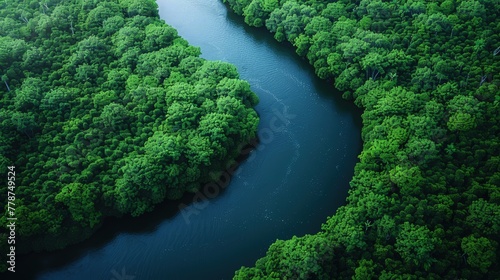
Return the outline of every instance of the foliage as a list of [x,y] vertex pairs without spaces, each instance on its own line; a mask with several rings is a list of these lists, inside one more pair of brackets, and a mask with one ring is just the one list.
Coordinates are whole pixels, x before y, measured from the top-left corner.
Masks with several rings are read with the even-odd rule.
[[[126,215],[139,216],[167,198],[176,199],[186,192],[194,192],[203,184],[213,179],[210,174],[221,170],[229,160],[237,157],[241,146],[254,138],[259,119],[253,107],[259,102],[248,83],[239,79],[236,68],[228,63],[208,61],[199,58],[200,50],[179,37],[176,30],[159,19],[157,4],[152,0],[69,1],[2,1],[0,6],[0,74],[2,81],[0,88],[0,170],[6,171],[8,166],[16,166],[16,214],[18,218],[17,252],[58,248],[87,237],[96,230],[106,217]],[[7,184],[2,184],[0,199],[6,202]],[[0,224],[4,229],[7,221],[3,215]],[[57,246],[45,241],[58,239]],[[2,235],[1,246],[8,244]]]
[[[276,5],[275,1],[224,0],[236,13],[245,16],[246,24],[266,27],[278,41],[287,42],[295,47],[297,54],[308,60],[320,78],[326,79],[364,110],[362,134],[364,147],[355,170],[346,204],[327,220],[321,232],[299,238],[304,244],[325,238],[327,251],[297,245],[297,239],[278,241],[271,246],[266,256],[256,262],[253,268],[244,267],[236,272],[235,279],[316,279],[327,276],[331,279],[500,279],[498,259],[500,190],[499,94],[500,76],[500,18],[497,1],[431,1],[423,0],[389,1],[384,0],[370,1],[282,0]],[[334,260],[317,268],[317,262],[299,274],[290,274],[290,268],[303,267],[304,260],[296,257],[314,254],[311,249],[322,256],[329,256]],[[271,11],[262,9],[264,2],[275,8]]]

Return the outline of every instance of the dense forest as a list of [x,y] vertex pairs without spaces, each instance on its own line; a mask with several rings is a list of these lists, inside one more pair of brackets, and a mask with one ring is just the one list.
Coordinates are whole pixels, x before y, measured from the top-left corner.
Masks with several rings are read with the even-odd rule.
[[[6,202],[8,191],[15,193],[16,253],[35,250],[58,249],[87,237],[98,228],[106,217],[127,215],[138,216],[166,199],[178,199],[184,192],[196,192],[202,183],[218,179],[218,174],[232,164],[246,143],[255,137],[259,119],[253,108],[258,102],[258,97],[251,91],[248,82],[239,79],[234,65],[216,61],[207,61],[199,57],[200,49],[189,45],[174,29],[159,19],[157,3],[152,0],[50,0],[42,1],[0,1],[0,172],[6,176],[9,166],[15,166],[15,186],[2,181],[0,185],[0,200]],[[7,252],[7,209],[5,204],[0,221],[0,251]],[[1,267],[4,271],[6,254],[2,253]]]
[[323,225],[320,233],[278,241],[270,246],[267,255],[257,261],[254,267],[243,267],[235,273],[235,279],[500,279],[499,243],[500,238],[500,13],[498,0],[413,0],[403,1],[363,0],[359,1],[283,0],[223,0],[237,14],[242,16],[248,25],[269,29],[277,40],[293,46],[299,55],[310,62],[319,77],[329,81],[349,99],[364,110],[362,134],[364,145],[352,180],[346,205],[341,207]]

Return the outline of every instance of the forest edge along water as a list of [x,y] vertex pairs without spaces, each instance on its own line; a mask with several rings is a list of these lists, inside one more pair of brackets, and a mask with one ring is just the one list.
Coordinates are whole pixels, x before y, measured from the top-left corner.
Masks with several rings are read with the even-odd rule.
[[55,252],[32,253],[22,257],[17,266],[18,274],[32,279],[115,279],[119,276],[134,276],[138,279],[230,279],[241,265],[249,266],[265,254],[269,245],[276,240],[317,232],[327,216],[333,215],[337,207],[345,203],[348,187],[361,146],[360,129],[360,111],[351,103],[341,99],[341,94],[334,91],[332,86],[316,77],[311,66],[297,56],[291,48],[277,42],[264,30],[247,27],[241,19],[232,13],[219,1],[185,0],[158,1],[160,16],[192,45],[201,48],[202,57],[209,60],[219,60],[235,64],[241,79],[247,80],[261,101],[256,108],[261,120],[258,129],[259,143],[248,153],[248,157],[232,172],[229,186],[220,187],[223,183],[202,188],[198,194],[188,195],[177,201],[167,201],[157,206],[154,211],[135,218],[111,218],[88,240]]

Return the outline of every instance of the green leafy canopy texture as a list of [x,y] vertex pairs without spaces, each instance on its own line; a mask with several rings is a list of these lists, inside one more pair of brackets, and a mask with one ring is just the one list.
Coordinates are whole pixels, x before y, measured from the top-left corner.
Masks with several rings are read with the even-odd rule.
[[499,245],[500,237],[500,0],[404,0],[400,1],[378,0],[222,0],[250,26],[267,28],[278,41],[293,45],[297,53],[309,61],[319,77],[325,79],[364,110],[362,134],[364,145],[357,164],[346,204],[327,220],[319,233],[285,241],[276,241],[254,267],[243,267],[235,273],[235,279],[500,279]]
[[[128,214],[139,216],[164,200],[180,198],[184,192],[195,192],[202,184],[213,180],[209,174],[223,170],[228,161],[237,157],[243,145],[255,137],[259,119],[253,107],[259,102],[248,83],[240,79],[235,66],[219,61],[207,61],[199,57],[201,49],[189,45],[174,29],[159,19],[157,3],[152,0],[109,0],[105,1],[83,0],[49,1],[0,1],[0,135],[0,171],[6,174],[8,166],[15,166],[16,182],[17,252],[59,248],[87,237],[100,225],[105,217]],[[7,184],[1,184],[0,201],[7,201]],[[6,234],[0,234],[0,251],[6,252]],[[0,227],[6,228],[6,211],[2,211]]]

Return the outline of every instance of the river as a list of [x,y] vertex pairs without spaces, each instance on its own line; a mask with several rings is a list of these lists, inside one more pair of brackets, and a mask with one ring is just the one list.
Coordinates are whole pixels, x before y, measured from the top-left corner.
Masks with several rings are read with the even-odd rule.
[[[159,0],[160,16],[192,45],[201,47],[203,57],[210,60],[222,60],[236,65],[241,78],[249,81],[252,89],[261,99],[256,109],[262,119],[259,128],[261,143],[239,167],[228,186],[216,196],[202,203],[191,204],[192,196],[185,197],[182,201],[162,204],[152,212],[138,218],[111,219],[88,240],[60,251],[47,253],[34,253],[21,257],[16,266],[18,275],[30,279],[117,279],[231,279],[235,270],[243,265],[250,266],[265,253],[270,244],[277,239],[285,239],[319,231],[321,223],[346,201],[348,186],[362,144],[360,136],[360,113],[351,102],[344,101],[327,82],[317,79],[311,66],[296,55],[291,47],[275,41],[267,30],[247,27],[241,18],[233,14],[218,0]],[[195,212],[178,212],[180,203],[195,206]]]

